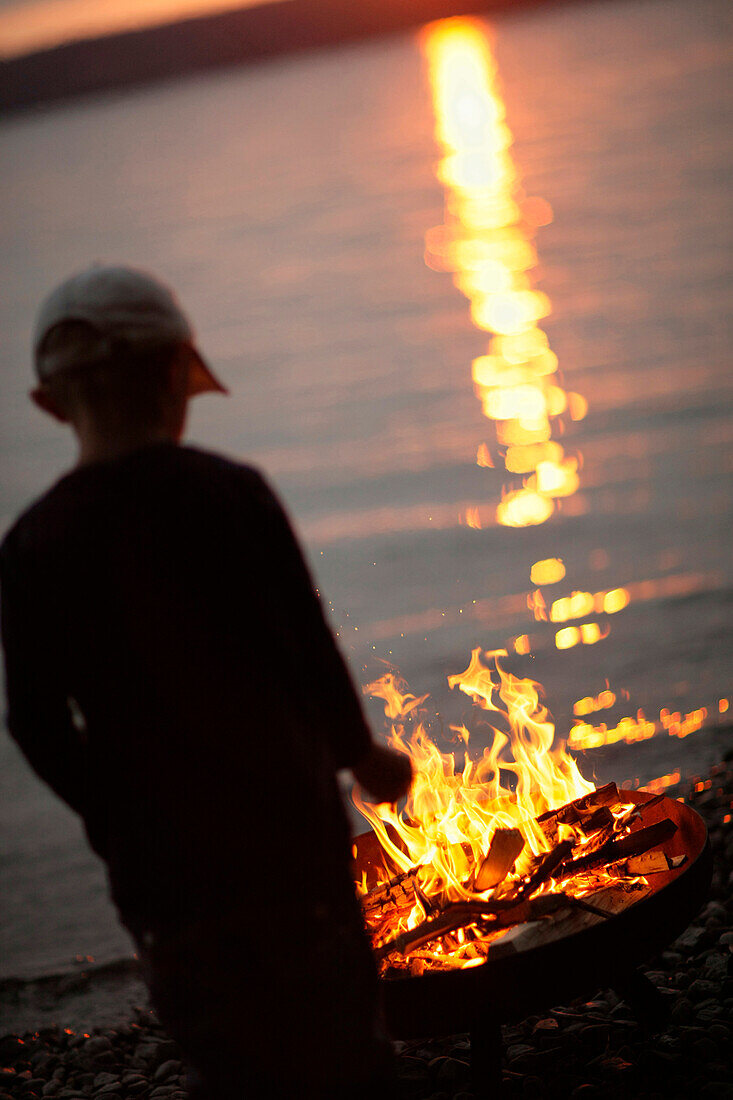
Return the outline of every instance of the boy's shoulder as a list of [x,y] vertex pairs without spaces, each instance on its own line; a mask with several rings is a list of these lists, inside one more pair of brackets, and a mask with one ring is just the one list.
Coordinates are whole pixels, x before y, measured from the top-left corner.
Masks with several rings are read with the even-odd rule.
[[[254,485],[264,485],[265,481],[261,472],[253,465],[204,448],[188,445],[163,446],[160,453],[163,458],[182,468],[200,471],[203,476],[219,476]],[[156,448],[150,448],[152,453]],[[141,458],[145,452],[140,452]]]
[[205,498],[215,498],[220,493],[225,500],[231,493],[236,497],[247,496],[252,502],[267,503],[277,500],[276,496],[261,471],[251,464],[205,449],[189,445],[179,445],[171,448],[164,457],[170,462],[170,477],[172,482],[179,484],[184,493],[197,486]]
[[119,502],[126,494],[138,500],[145,496],[165,510],[164,505],[179,494],[190,502],[192,494],[211,501],[221,497],[225,501],[246,498],[250,504],[266,504],[276,499],[262,474],[254,466],[205,449],[188,445],[162,444],[135,451],[120,458],[75,468],[60,478],[16,519],[0,543],[0,555],[5,558],[10,552],[28,549],[61,527],[75,522],[75,513],[83,514],[96,504]]

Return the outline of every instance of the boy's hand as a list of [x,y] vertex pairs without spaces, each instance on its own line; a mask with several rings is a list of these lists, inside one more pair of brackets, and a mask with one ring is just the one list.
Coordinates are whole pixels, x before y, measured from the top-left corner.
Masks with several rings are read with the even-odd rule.
[[413,775],[410,759],[405,754],[374,743],[366,755],[353,770],[354,779],[378,802],[395,802],[407,793],[412,783]]

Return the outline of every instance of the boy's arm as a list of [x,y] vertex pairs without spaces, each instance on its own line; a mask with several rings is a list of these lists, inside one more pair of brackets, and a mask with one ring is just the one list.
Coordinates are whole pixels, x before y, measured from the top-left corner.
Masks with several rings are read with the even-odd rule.
[[289,625],[294,634],[293,645],[302,652],[302,666],[296,679],[304,703],[312,713],[312,722],[326,735],[335,767],[352,767],[356,779],[380,801],[395,801],[409,790],[412,774],[407,757],[375,743],[365,719],[360,700],[326,619],[299,545],[285,513],[276,497],[263,482],[268,520],[269,546],[273,548],[274,562],[280,579],[277,599],[284,606]]
[[271,554],[270,570],[274,578],[273,614],[281,618],[284,630],[291,635],[291,650],[301,655],[291,681],[291,690],[298,692],[300,704],[311,713],[312,723],[327,739],[336,768],[351,767],[366,755],[372,744],[372,737],[353,683],[326,619],[298,542],[280,502],[263,480],[262,486],[267,528],[266,546]]
[[0,555],[1,615],[2,640],[5,658],[8,728],[37,774],[65,801],[76,811],[82,813],[85,806],[86,753],[82,736],[73,723],[68,696],[62,687],[59,664],[60,654],[55,651],[44,629],[45,615],[39,613],[32,587],[5,547]]

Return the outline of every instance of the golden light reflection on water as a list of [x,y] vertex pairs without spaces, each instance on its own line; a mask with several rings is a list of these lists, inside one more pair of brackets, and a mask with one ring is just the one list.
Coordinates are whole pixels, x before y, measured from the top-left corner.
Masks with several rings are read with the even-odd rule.
[[[472,379],[485,416],[496,423],[498,454],[509,474],[526,475],[520,487],[507,488],[496,510],[496,520],[505,526],[518,527],[543,524],[555,513],[557,499],[575,494],[579,486],[578,461],[551,437],[559,431],[563,415],[582,420],[588,406],[580,395],[566,393],[558,381],[558,361],[539,322],[551,312],[550,298],[533,286],[531,274],[538,261],[533,241],[537,228],[550,222],[553,214],[546,200],[526,196],[510,153],[513,137],[508,127],[487,28],[476,20],[457,18],[429,26],[423,33],[422,44],[427,59],[436,120],[436,137],[444,153],[436,172],[446,191],[446,222],[426,234],[426,262],[436,270],[452,272],[455,285],[469,299],[472,321],[477,328],[491,334],[487,353],[472,361]],[[482,443],[477,456],[479,466],[494,466],[491,448]]]
[[622,741],[632,743],[648,739],[658,734],[667,734],[672,737],[683,739],[689,735],[703,729],[709,715],[708,708],[703,706],[684,714],[677,712],[672,713],[666,708],[661,709],[657,720],[648,720],[643,710],[639,710],[635,717],[627,716],[621,717],[613,727],[605,723],[593,724],[586,722],[579,722],[572,726],[568,735],[567,747],[576,751],[594,749]]
[[675,770],[648,782],[643,785],[642,789],[652,794],[657,794],[661,793],[668,788],[677,784],[681,781],[681,774],[679,770]]
[[[493,422],[496,438],[479,444],[475,462],[484,469],[502,465],[513,478],[489,520],[512,528],[544,524],[564,501],[565,515],[582,515],[587,506],[577,493],[583,456],[568,454],[558,439],[567,421],[582,421],[589,408],[584,396],[564,389],[558,377],[558,360],[540,323],[551,313],[551,300],[532,284],[538,260],[534,242],[538,227],[550,223],[553,213],[545,200],[526,196],[510,153],[512,142],[487,29],[477,20],[458,18],[431,25],[422,32],[435,113],[435,134],[443,155],[435,173],[445,189],[445,220],[426,233],[426,263],[435,270],[452,273],[454,284],[469,301],[472,323],[490,336],[485,353],[476,357],[471,364],[472,382],[484,416]],[[530,567],[531,591],[497,600],[475,599],[465,608],[434,612],[444,622],[462,616],[495,625],[502,614],[513,619],[527,607],[539,625],[535,634],[521,633],[506,640],[506,649],[521,657],[549,647],[562,651],[596,644],[610,635],[609,617],[649,600],[679,598],[718,582],[713,576],[674,574],[595,591],[571,591],[550,599],[541,588],[562,582],[567,572],[562,558],[543,558]],[[625,742],[631,744],[662,734],[682,738],[706,727],[709,711],[705,706],[684,714],[661,709],[657,720],[648,719],[642,709],[595,724],[589,719],[599,711],[609,711],[630,694],[622,688],[612,692],[607,682],[605,691],[577,700],[566,746],[577,751]],[[462,506],[461,523],[477,530],[487,525],[485,506]],[[606,550],[598,547],[591,556],[591,569],[607,569],[611,562]],[[655,780],[647,788],[662,790],[681,778],[678,770]],[[405,631],[425,627],[425,616],[414,624],[400,621]],[[730,701],[719,699],[718,714],[725,714]]]
[[606,689],[594,697],[587,696],[579,700],[574,704],[573,711],[575,715],[579,717],[588,715],[594,712],[612,707],[616,702],[616,694],[609,689]]
[[569,596],[563,597],[553,602],[550,607],[549,618],[551,622],[562,622],[585,617],[594,613],[614,614],[624,609],[630,603],[630,596],[628,590],[623,588],[618,588],[608,591],[603,591],[593,594],[589,592],[574,592]]
[[566,570],[563,561],[558,558],[551,558],[538,561],[533,564],[530,571],[530,578],[532,583],[537,585],[557,583],[565,577]]
[[602,627],[598,622],[590,622],[575,626],[564,628],[555,634],[555,645],[560,650],[569,649],[579,644],[592,645],[608,636],[609,627]]

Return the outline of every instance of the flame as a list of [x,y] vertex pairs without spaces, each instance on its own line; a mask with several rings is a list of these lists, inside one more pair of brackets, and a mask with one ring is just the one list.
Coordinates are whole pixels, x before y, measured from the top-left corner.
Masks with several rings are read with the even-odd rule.
[[[500,662],[506,651],[486,652],[475,648],[466,671],[448,677],[449,687],[464,692],[483,713],[484,720],[472,734],[465,725],[451,729],[465,747],[462,766],[457,766],[453,754],[441,752],[425,731],[421,708],[428,696],[416,697],[394,671],[363,688],[366,694],[384,701],[385,714],[391,725],[390,745],[411,758],[415,775],[414,785],[402,810],[393,805],[369,803],[356,788],[352,795],[354,803],[373,828],[392,865],[401,872],[416,871],[421,896],[437,904],[492,896],[492,891],[476,892],[471,885],[475,870],[488,851],[496,828],[519,828],[526,844],[516,863],[513,878],[525,874],[533,856],[549,849],[548,839],[536,820],[538,815],[594,790],[594,785],[584,779],[562,743],[554,748],[555,730],[545,707],[540,704],[537,684],[507,672]],[[391,919],[389,936],[416,926],[427,914],[423,902],[417,899],[409,911]],[[489,741],[478,758],[468,752],[474,738],[486,736],[489,714],[498,725],[489,727]],[[438,946],[435,957],[445,962],[445,951]],[[465,953],[458,953],[458,964],[465,965]],[[366,884],[363,880],[356,888],[363,894]]]
[[[423,33],[422,43],[428,66],[436,120],[436,137],[444,154],[436,173],[446,191],[446,221],[426,233],[426,263],[436,270],[452,272],[455,285],[469,299],[472,323],[491,335],[488,352],[472,361],[472,380],[485,416],[496,423],[499,442],[508,446],[504,464],[509,472],[529,475],[521,488],[508,492],[497,507],[497,522],[512,528],[545,523],[555,511],[554,498],[573,495],[579,487],[578,459],[567,457],[561,444],[551,440],[554,424],[566,411],[573,421],[584,418],[588,404],[580,394],[566,393],[557,382],[558,362],[539,323],[552,312],[549,297],[533,286],[530,274],[538,263],[533,241],[536,228],[552,221],[552,209],[544,199],[526,196],[510,153],[513,138],[508,126],[487,28],[477,20],[456,17],[431,25]],[[487,467],[488,449],[482,444],[476,461]]]

